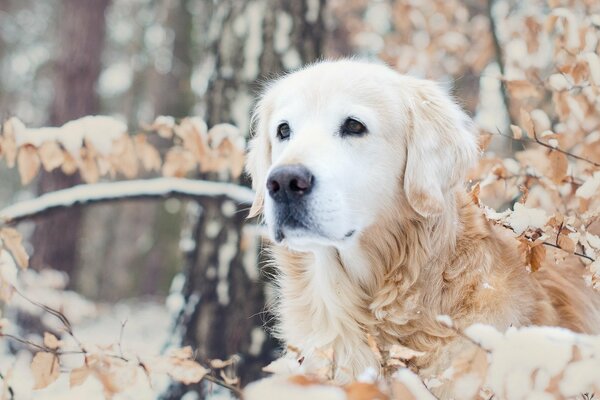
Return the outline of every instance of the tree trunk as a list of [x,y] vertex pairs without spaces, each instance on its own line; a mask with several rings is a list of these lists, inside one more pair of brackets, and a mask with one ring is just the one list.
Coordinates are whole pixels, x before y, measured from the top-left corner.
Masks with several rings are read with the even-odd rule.
[[[191,206],[186,219],[189,236],[184,241],[195,244],[186,251],[184,296],[185,302],[177,326],[182,343],[197,348],[201,360],[218,358],[223,359],[235,354],[239,356],[235,371],[243,385],[260,377],[262,368],[276,356],[277,344],[265,330],[265,281],[261,279],[258,258],[259,241],[255,236],[242,234],[247,212],[217,198]],[[205,49],[206,63],[213,68],[209,75],[203,104],[209,126],[223,122],[234,123],[246,136],[250,127],[249,118],[260,81],[286,70],[294,69],[307,62],[314,61],[321,55],[324,36],[324,24],[323,17],[325,0],[313,1],[257,0],[247,1],[225,0],[215,4],[210,0],[203,0],[203,9],[210,16]],[[190,390],[201,392],[201,386],[189,387],[174,385],[164,397],[170,399],[177,399]]]
[[[60,49],[56,64],[53,102],[51,106],[50,124],[58,126],[70,120],[98,112],[98,98],[95,90],[101,67],[101,58],[105,34],[105,12],[110,0],[63,0],[60,24]],[[73,275],[77,261],[78,241],[80,230],[82,213],[79,208],[66,211],[60,211],[49,217],[38,222],[32,239],[34,250],[32,264],[38,268],[48,266],[67,272],[73,282]],[[68,176],[59,171],[48,173],[42,173],[37,190],[40,194],[72,186],[80,182],[78,174]]]

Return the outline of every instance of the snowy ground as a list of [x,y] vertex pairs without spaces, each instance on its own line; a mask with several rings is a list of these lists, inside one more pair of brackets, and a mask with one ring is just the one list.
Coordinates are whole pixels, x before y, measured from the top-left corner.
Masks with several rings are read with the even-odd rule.
[[[90,318],[85,317],[74,323],[74,331],[78,339],[83,343],[109,346],[120,341],[123,351],[141,356],[159,355],[170,334],[171,320],[165,305],[154,301],[132,299],[113,305],[99,305],[96,309],[95,316]],[[32,355],[28,350],[21,350],[15,355],[10,354],[5,339],[0,345],[0,372],[9,378],[17,400],[24,399],[59,399],[64,400],[71,399],[104,400],[103,388],[99,381],[92,377],[88,378],[81,386],[69,389],[69,373],[62,372],[60,378],[45,389],[34,391],[30,366]],[[155,399],[157,394],[170,383],[166,376],[152,376],[151,387],[146,376],[141,371],[137,374],[135,383],[129,389],[113,398],[118,399]],[[74,364],[80,362],[81,356],[71,356]],[[121,339],[121,326],[125,322]]]

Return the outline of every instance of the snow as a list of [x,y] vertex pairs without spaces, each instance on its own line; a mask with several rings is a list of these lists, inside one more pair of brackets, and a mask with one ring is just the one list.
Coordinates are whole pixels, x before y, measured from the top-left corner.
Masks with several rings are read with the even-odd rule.
[[[88,300],[72,292],[64,292],[60,287],[53,288],[59,281],[59,272],[48,270],[40,274],[28,270],[20,277],[22,289],[28,297],[61,310],[69,319],[73,326],[73,330],[77,338],[88,350],[95,349],[99,346],[120,343],[124,354],[144,357],[158,355],[171,334],[169,324],[170,314],[164,305],[153,301],[131,299],[112,305],[95,305]],[[33,379],[30,367],[32,353],[26,349],[20,349],[16,354],[10,353],[7,339],[0,342],[0,372],[5,376],[10,376],[9,381],[15,393],[15,400],[33,399],[38,400],[59,400],[72,399],[101,400],[105,399],[103,385],[94,377],[90,377],[80,386],[70,388],[68,369],[80,366],[84,358],[79,354],[61,356],[61,365],[65,367],[57,381],[44,389],[33,391]],[[136,374],[133,384],[124,391],[112,397],[116,400],[134,399],[145,400],[155,399],[160,391],[167,387],[171,380],[165,375],[151,374],[151,387],[144,373],[140,370]],[[25,308],[39,312],[40,308],[33,305],[19,296],[15,296],[10,304],[10,308]],[[65,333],[60,338],[64,343],[64,350],[78,350],[75,340]],[[12,325],[7,328],[14,334],[15,327]],[[92,308],[80,309],[86,304],[92,305]],[[41,339],[31,338],[35,343]]]
[[315,400],[346,400],[347,398],[345,393],[341,388],[327,385],[301,385],[292,383],[286,378],[276,376],[251,383],[246,389],[244,393],[244,399],[249,400],[279,399],[294,400],[304,400],[308,399]]
[[583,184],[583,185],[578,188],[576,192],[576,196],[585,199],[589,199],[595,195],[597,191],[600,186],[600,171],[598,171],[593,174],[593,176],[587,179]]
[[155,179],[133,180],[114,182],[78,185],[71,188],[48,193],[34,199],[23,201],[0,210],[0,220],[8,221],[14,221],[39,214],[50,209],[95,201],[150,196],[164,196],[174,194],[196,197],[203,196],[225,196],[241,204],[251,204],[255,194],[250,189],[235,184],[176,178],[157,178]]
[[410,370],[406,368],[402,368],[395,373],[394,374],[393,378],[406,386],[409,391],[414,395],[414,398],[421,400],[431,400],[435,399],[435,398],[423,383],[419,377]]
[[476,324],[464,330],[466,335],[490,352],[490,362],[485,383],[498,397],[510,400],[532,398],[536,396],[548,397],[551,392],[562,397],[576,396],[581,393],[592,392],[600,387],[600,351],[600,337],[578,334],[559,327],[538,327],[510,328],[503,334],[491,326]]
[[549,218],[544,209],[534,208],[529,208],[520,203],[515,203],[514,210],[507,219],[507,221],[513,229],[515,233],[519,235],[529,228],[543,228]]
[[114,118],[106,116],[87,116],[82,118],[68,122],[61,127],[57,128],[26,128],[22,122],[14,117],[8,121],[12,126],[17,146],[28,144],[38,147],[47,142],[59,142],[75,158],[80,158],[80,150],[85,140],[89,143],[100,153],[106,155],[110,154],[113,141],[122,136],[127,134],[127,126],[122,122]]

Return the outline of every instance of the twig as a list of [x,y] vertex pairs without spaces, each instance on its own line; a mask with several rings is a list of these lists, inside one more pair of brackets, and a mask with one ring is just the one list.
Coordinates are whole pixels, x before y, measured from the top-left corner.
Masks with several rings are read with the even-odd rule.
[[227,389],[233,392],[239,399],[243,399],[243,392],[237,387],[229,384],[224,381],[217,378],[211,375],[206,374],[203,379],[209,381]]
[[0,379],[4,381],[5,383],[5,388],[2,389],[7,391],[9,391],[8,392],[10,396],[10,400],[14,399],[14,391],[12,387],[8,382],[2,373],[0,373]]
[[[597,261],[593,258],[583,253],[575,251],[575,252],[571,253],[573,254],[580,257],[584,258],[592,262],[593,262]],[[553,243],[544,241],[542,244],[555,248],[562,250],[563,251],[567,251],[558,245]]]
[[122,345],[122,343],[124,331],[125,326],[127,322],[127,320],[126,318],[123,322],[122,320],[121,327],[119,336],[119,340],[118,344],[120,355],[123,356]]
[[561,153],[576,159],[579,160],[589,163],[597,167],[600,167],[600,163],[596,162],[574,154],[562,149],[550,145],[541,141],[538,137],[536,133],[535,129],[533,129],[533,134],[535,142],[549,149],[560,152]]
[[517,139],[512,136],[502,133],[498,128],[497,132],[498,135],[509,138],[515,141],[523,142],[528,143],[535,143],[554,151],[556,151],[578,160],[586,162],[596,167],[600,167],[600,163],[575,154],[565,150],[550,145],[540,140],[534,130],[534,140],[527,138],[521,138]]

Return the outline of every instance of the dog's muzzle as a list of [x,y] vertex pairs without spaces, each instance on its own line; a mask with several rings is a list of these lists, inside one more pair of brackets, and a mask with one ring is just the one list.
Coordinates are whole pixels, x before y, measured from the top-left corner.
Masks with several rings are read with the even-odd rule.
[[295,165],[285,165],[275,168],[270,174],[267,180],[267,186],[268,192],[274,203],[275,225],[275,238],[278,242],[285,238],[283,228],[311,230],[309,225],[308,204],[307,198],[314,187],[315,181],[314,175],[304,166],[297,164]]

